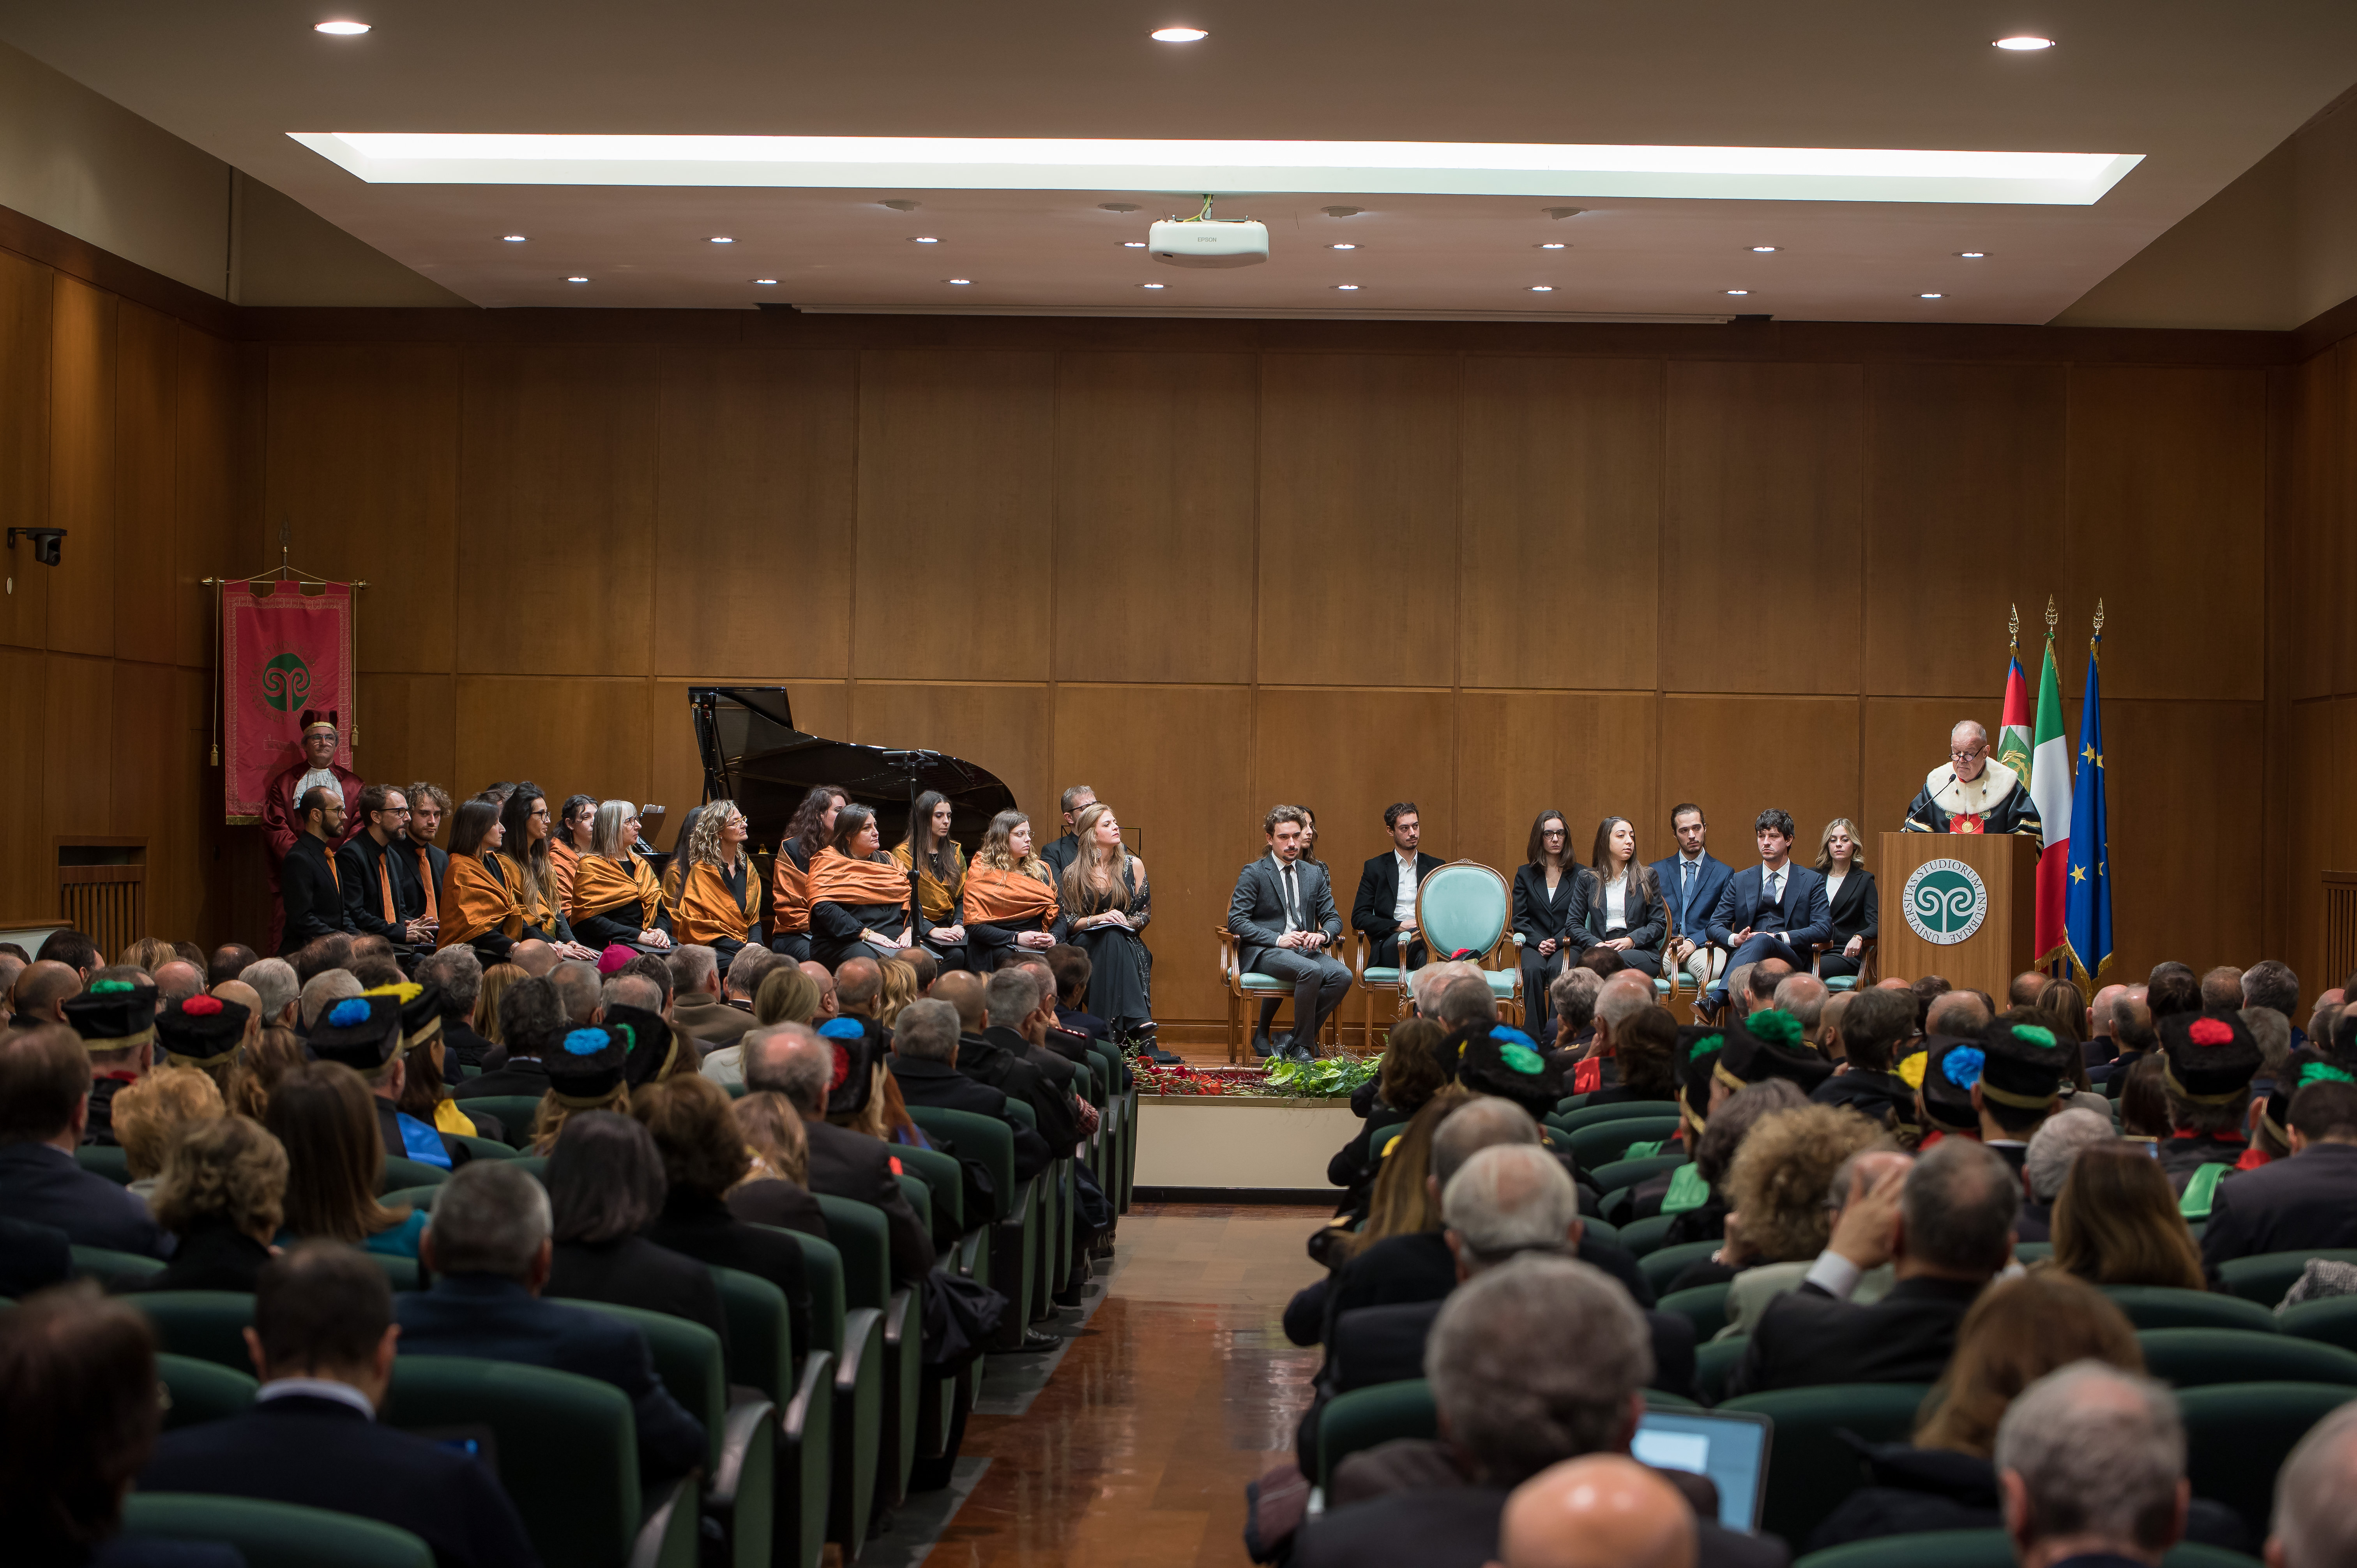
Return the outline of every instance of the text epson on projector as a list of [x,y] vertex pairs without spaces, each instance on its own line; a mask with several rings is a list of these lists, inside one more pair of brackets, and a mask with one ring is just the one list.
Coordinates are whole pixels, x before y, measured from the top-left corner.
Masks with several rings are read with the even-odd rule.
[[1150,225],[1148,249],[1154,260],[1174,265],[1200,268],[1232,268],[1266,262],[1269,252],[1267,228],[1261,221],[1203,219],[1158,220]]

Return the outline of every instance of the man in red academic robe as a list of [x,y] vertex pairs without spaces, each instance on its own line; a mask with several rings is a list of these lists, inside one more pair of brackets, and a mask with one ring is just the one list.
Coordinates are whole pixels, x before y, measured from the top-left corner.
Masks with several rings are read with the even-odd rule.
[[268,864],[272,900],[272,923],[267,951],[276,952],[283,938],[284,906],[280,885],[280,867],[303,829],[296,803],[308,789],[324,784],[339,788],[345,806],[344,829],[325,844],[329,856],[366,824],[359,805],[364,781],[356,774],[332,761],[339,743],[337,714],[306,709],[302,716],[301,757],[272,777],[264,793],[261,820],[269,851]]

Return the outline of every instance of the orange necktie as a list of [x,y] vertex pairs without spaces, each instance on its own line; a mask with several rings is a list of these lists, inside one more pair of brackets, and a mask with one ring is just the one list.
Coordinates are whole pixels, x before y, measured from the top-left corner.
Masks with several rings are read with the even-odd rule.
[[381,854],[378,865],[383,921],[390,925],[398,923],[393,892],[391,886],[389,872],[389,857]]
[[425,889],[425,918],[431,920],[437,918],[437,897],[431,867],[430,854],[425,846],[419,846],[416,851],[421,883]]
[[328,849],[326,854],[326,861],[331,875],[331,878],[340,895],[340,875],[336,864],[336,856],[333,849]]

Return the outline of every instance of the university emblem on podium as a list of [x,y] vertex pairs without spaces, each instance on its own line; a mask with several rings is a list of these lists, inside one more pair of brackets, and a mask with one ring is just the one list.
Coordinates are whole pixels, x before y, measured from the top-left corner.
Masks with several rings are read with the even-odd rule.
[[1980,929],[1988,910],[1988,895],[1981,877],[1971,866],[1956,859],[1940,858],[1925,862],[1910,875],[1902,888],[1901,908],[1908,928],[1919,938],[1936,946],[1956,945],[1969,939]]

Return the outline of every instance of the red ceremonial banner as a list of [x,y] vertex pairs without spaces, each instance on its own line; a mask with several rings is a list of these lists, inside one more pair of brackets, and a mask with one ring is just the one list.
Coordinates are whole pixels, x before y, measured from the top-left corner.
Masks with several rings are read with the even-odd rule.
[[268,782],[276,772],[302,757],[299,738],[304,710],[333,711],[339,715],[337,766],[352,766],[350,738],[355,724],[350,628],[350,585],[329,583],[315,596],[291,582],[229,583],[223,586],[221,628],[226,741],[224,784],[226,821],[232,824],[253,823],[261,818]]

